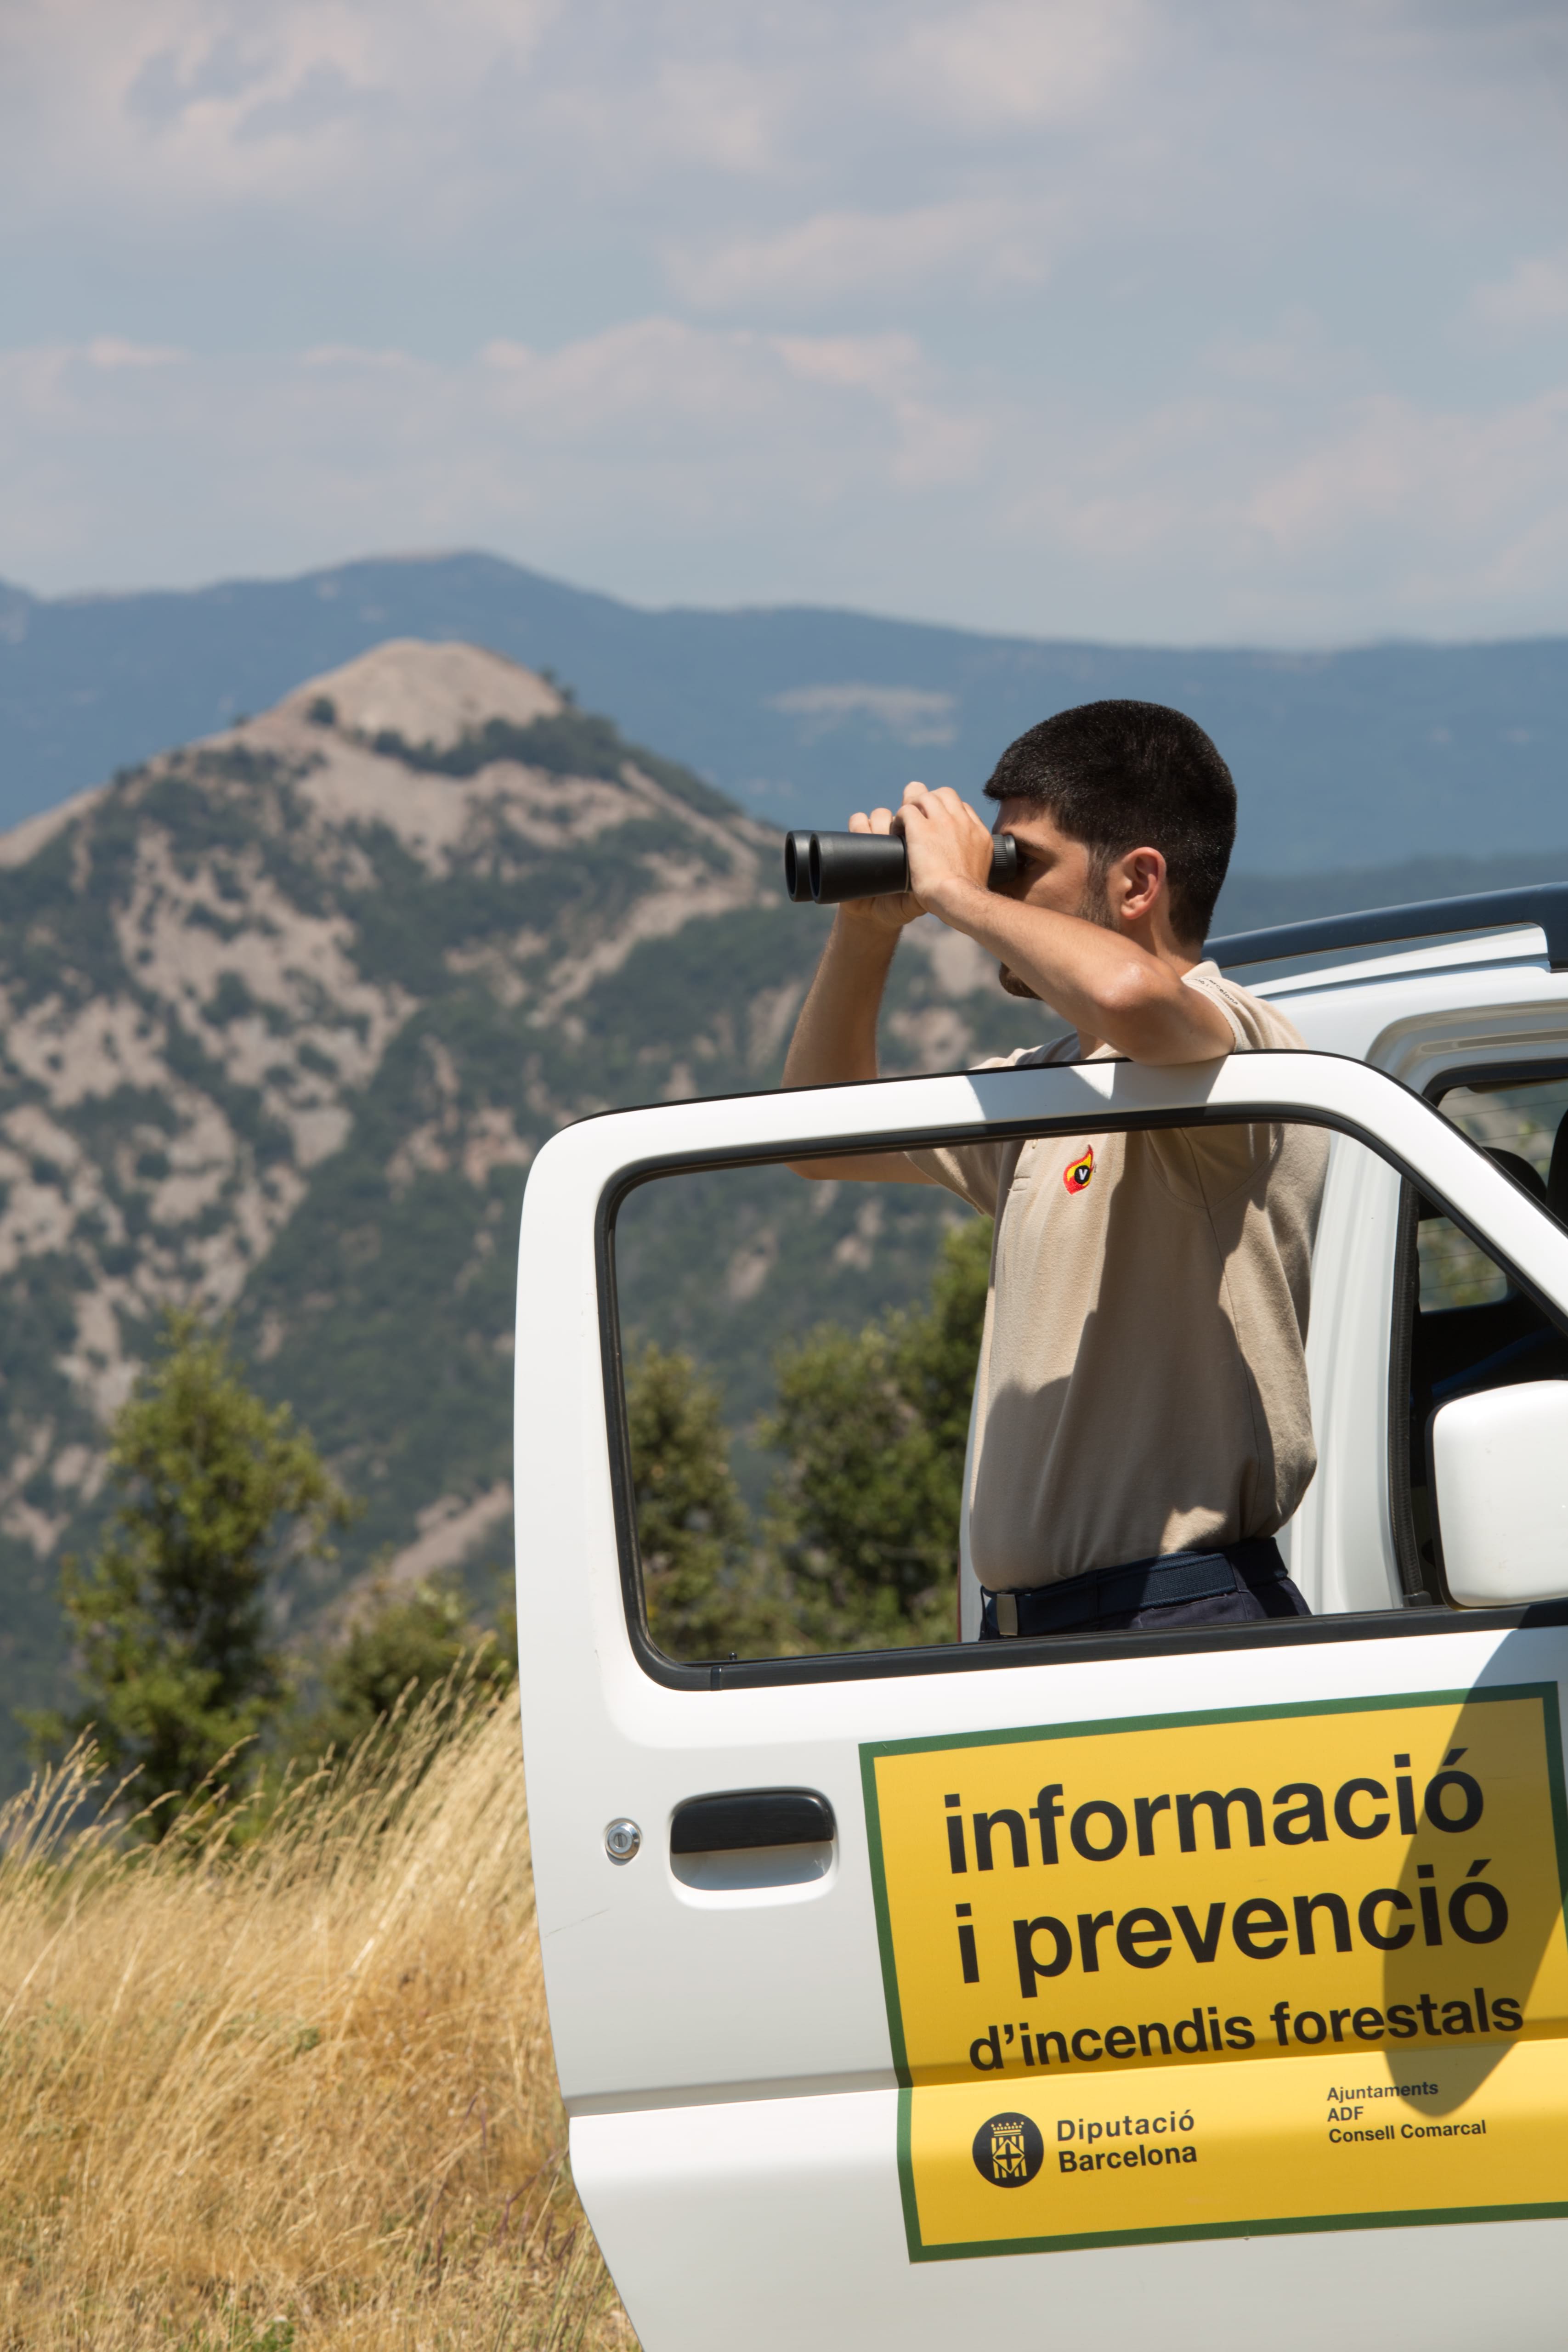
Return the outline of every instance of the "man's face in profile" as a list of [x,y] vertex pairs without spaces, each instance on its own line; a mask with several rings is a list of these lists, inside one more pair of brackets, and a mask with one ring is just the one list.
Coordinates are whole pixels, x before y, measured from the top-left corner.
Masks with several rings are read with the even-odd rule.
[[[1103,874],[1087,845],[1062,832],[1050,814],[1027,802],[1009,799],[1001,803],[993,831],[1012,834],[1019,848],[1018,872],[995,887],[1015,899],[1112,929],[1117,928],[1108,902]],[[1036,992],[1004,963],[999,968],[1000,985],[1010,994],[1036,1002]]]

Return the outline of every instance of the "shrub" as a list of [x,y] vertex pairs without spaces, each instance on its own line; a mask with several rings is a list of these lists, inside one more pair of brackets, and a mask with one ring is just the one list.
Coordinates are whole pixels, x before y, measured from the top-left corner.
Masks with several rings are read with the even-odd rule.
[[285,1406],[269,1408],[239,1380],[224,1339],[189,1312],[168,1314],[156,1356],[112,1423],[109,1461],[122,1495],[102,1549],[91,1569],[63,1563],[62,1597],[79,1644],[82,1707],[70,1722],[32,1717],[35,1737],[45,1748],[88,1732],[108,1765],[136,1776],[143,1828],[161,1835],[179,1801],[206,1783],[226,1759],[275,1719],[286,1696],[280,1661],[268,1635],[268,1581],[283,1559],[331,1559],[328,1530],[349,1518],[353,1507]]

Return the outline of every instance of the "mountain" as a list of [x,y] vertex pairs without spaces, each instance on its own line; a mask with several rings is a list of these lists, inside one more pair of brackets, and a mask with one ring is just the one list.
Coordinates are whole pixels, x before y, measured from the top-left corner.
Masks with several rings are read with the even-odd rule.
[[1568,637],[1472,645],[1391,645],[1310,655],[1048,643],[812,608],[720,612],[639,609],[482,554],[361,562],[286,581],[228,583],[198,591],[42,600],[0,586],[0,824],[47,808],[126,759],[145,757],[273,703],[300,678],[345,662],[389,636],[468,641],[570,680],[581,695],[761,815],[786,824],[829,824],[897,792],[910,772],[974,792],[1007,740],[1050,709],[1099,696],[1138,696],[1186,707],[1216,736],[1243,788],[1240,870],[1289,875],[1429,857],[1520,856],[1568,847]]
[[[105,1510],[103,1427],[147,1355],[162,1303],[192,1299],[227,1316],[258,1387],[293,1405],[366,1509],[331,1578],[279,1593],[282,1622],[297,1632],[380,1556],[400,1575],[507,1561],[515,1225],[528,1162],[556,1127],[605,1106],[773,1085],[826,919],[783,901],[777,836],[679,764],[631,746],[539,675],[469,645],[391,642],[297,687],[264,714],[140,764],[0,838],[0,1381],[1,1775],[18,1762],[8,1707],[58,1696],[65,1655],[56,1585],[61,1555],[89,1548]],[[752,1188],[735,1228],[690,1231],[689,1202],[640,1202],[623,1251],[627,1292],[738,1369],[731,1410],[752,1410],[773,1343],[830,1310],[852,1323],[924,1286],[946,1197],[917,1192],[882,1227],[852,1198],[779,1174]],[[895,1067],[947,1066],[1041,1034],[1040,1013],[1003,999],[980,952],[928,924],[899,957],[887,1029]]]

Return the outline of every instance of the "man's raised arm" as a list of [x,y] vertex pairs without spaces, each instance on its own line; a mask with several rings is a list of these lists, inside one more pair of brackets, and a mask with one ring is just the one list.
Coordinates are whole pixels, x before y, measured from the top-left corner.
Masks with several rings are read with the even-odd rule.
[[1044,1003],[1076,1028],[1080,1058],[1107,1044],[1117,1055],[1154,1066],[1205,1062],[1228,1054],[1236,1038],[1218,1004],[1183,981],[1201,957],[1202,940],[1185,944],[1175,936],[1165,856],[1153,845],[1133,847],[1108,859],[1097,875],[1087,846],[1025,803],[1004,802],[1000,817],[1017,843],[1020,866],[1011,883],[991,887],[991,835],[974,810],[948,787],[934,793],[911,782],[898,815],[921,903],[949,928],[967,935],[1002,962],[1005,985]]
[[[875,1079],[879,1076],[877,1034],[881,1001],[901,929],[924,911],[912,893],[844,903],[838,908],[831,935],[796,1022],[782,1081],[786,1087],[810,1087]],[[792,1162],[795,1172],[814,1180],[843,1180],[922,1183],[931,1181],[901,1153],[892,1151]],[[891,829],[892,812],[885,808],[851,817],[850,830],[887,834]]]

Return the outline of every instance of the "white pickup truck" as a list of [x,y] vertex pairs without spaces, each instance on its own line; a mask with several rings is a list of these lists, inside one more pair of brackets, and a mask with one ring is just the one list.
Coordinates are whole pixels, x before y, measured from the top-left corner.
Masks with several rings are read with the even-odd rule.
[[[685,1102],[591,1118],[553,1138],[531,1171],[521,1232],[515,1442],[522,1722],[543,1962],[576,2187],[647,2352],[795,2352],[801,2345],[940,2352],[971,2342],[1112,2352],[1560,2346],[1568,2273],[1568,1816],[1561,1755],[1568,1659],[1568,885],[1351,917],[1212,943],[1210,953],[1289,1012],[1310,1049],[1177,1071],[1102,1063]],[[684,1664],[649,1636],[630,1485],[616,1286],[616,1215],[643,1184],[746,1180],[789,1157],[984,1135],[1058,1137],[1068,1160],[1098,1131],[1240,1120],[1309,1121],[1333,1138],[1315,1254],[1309,1362],[1321,1467],[1282,1542],[1312,1617],[1158,1636],[1118,1633]]]

